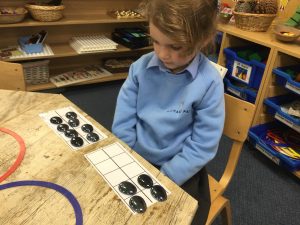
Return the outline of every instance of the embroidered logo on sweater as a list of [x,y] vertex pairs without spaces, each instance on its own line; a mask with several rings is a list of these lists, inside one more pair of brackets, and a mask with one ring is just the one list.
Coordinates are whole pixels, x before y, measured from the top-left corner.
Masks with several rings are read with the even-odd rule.
[[187,109],[182,110],[174,109],[170,109],[165,112],[168,112],[180,114],[183,113],[190,113],[191,110]]
[[180,105],[179,105],[178,109],[170,109],[165,112],[168,112],[180,114],[186,113],[187,114],[191,112],[191,110],[189,109],[183,109],[184,105],[184,101],[181,101]]

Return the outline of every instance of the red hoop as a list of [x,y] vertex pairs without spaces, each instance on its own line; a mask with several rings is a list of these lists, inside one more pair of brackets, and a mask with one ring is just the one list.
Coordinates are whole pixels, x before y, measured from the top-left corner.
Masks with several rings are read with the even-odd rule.
[[25,154],[25,150],[26,150],[24,141],[19,135],[12,131],[8,129],[0,127],[0,131],[1,131],[10,135],[15,138],[18,143],[19,143],[20,149],[19,154],[16,160],[12,166],[2,175],[0,177],[0,183],[3,181],[13,173],[18,167],[21,163],[23,159]]

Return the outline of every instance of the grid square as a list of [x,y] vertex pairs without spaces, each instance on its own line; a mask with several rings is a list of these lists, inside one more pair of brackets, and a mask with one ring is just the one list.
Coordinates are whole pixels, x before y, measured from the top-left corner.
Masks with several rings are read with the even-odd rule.
[[117,169],[118,169],[118,166],[110,159],[104,161],[100,163],[99,163],[96,165],[95,165],[98,170],[104,175]]
[[97,150],[91,153],[87,154],[88,159],[94,164],[97,164],[103,161],[108,159],[109,157],[103,150],[99,149],[100,150]]
[[145,188],[140,185],[139,184],[137,178],[138,180],[139,175],[144,174],[146,174],[151,177],[152,181],[153,181],[153,185],[157,184],[157,181],[150,175],[144,171],[143,172],[131,178],[131,179],[133,182],[139,189],[144,190]]
[[139,164],[135,162],[131,163],[123,167],[122,166],[122,170],[126,173],[124,174],[127,174],[129,178],[131,178],[143,172],[144,171],[143,168],[141,168]]
[[113,158],[114,162],[120,167],[124,166],[134,161],[128,154],[124,152],[124,153],[118,155],[114,157]]
[[111,186],[115,186],[119,184],[121,182],[125,180],[128,180],[128,178],[124,172],[120,169],[118,169],[114,171],[105,175],[105,177],[111,185]]
[[104,149],[105,152],[111,157],[113,157],[124,152],[124,150],[120,145],[116,144],[111,144],[113,145],[106,146]]
[[157,200],[156,199],[152,197],[151,192],[151,188],[149,188],[142,190],[142,191],[145,196],[147,196],[147,197],[149,201],[155,203],[153,202],[157,202]]
[[[143,198],[146,203],[147,207],[148,207],[154,203],[152,202],[151,202],[147,196],[142,192],[140,192],[135,195],[133,196],[139,196]],[[129,207],[129,203],[130,199],[132,196],[129,198],[125,199],[125,201],[128,205]]]
[[[130,198],[134,195],[129,195],[123,194],[123,193],[119,191],[119,184],[124,181],[126,181],[124,180],[122,181],[120,181],[118,185],[114,186],[114,188],[118,195],[119,195],[125,200],[128,198]],[[141,191],[134,182],[131,181],[133,180],[128,179],[127,181],[133,184],[137,189],[137,193],[141,192]]]

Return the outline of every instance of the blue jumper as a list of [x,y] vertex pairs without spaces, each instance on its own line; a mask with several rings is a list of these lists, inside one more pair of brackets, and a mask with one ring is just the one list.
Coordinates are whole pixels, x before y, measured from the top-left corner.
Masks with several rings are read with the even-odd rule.
[[196,55],[192,62],[182,71],[176,74],[172,74],[162,63],[155,54],[152,52],[143,56],[131,65],[128,77],[121,88],[118,96],[112,131],[118,138],[122,140],[144,158],[153,164],[161,166],[161,171],[172,180],[180,186],[194,175],[214,157],[218,148],[218,144],[222,134],[225,114],[224,105],[224,89],[222,79],[218,72],[205,56],[201,54]]

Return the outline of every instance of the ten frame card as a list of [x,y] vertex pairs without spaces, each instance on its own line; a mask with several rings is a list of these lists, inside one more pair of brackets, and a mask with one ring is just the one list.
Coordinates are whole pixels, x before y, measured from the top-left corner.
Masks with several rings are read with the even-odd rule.
[[[135,195],[141,196],[146,202],[147,208],[158,201],[152,197],[151,193],[149,188],[144,188],[140,186],[137,180],[138,176],[142,174],[146,174],[151,177],[154,185],[157,184],[162,186],[168,195],[172,193],[164,186],[145,168],[119,143],[115,142],[102,148],[96,149],[96,150],[85,155],[86,158],[103,178],[115,192],[123,202],[131,211],[133,214],[137,213],[131,209],[129,205],[129,200],[134,195],[127,195],[120,192],[118,187],[120,183],[124,181],[128,181],[135,185],[137,189],[137,193]],[[164,202],[160,202],[160,204],[164,204]]]
[[[66,107],[58,109],[43,113],[40,114],[40,116],[53,131],[67,143],[69,147],[73,150],[79,150],[87,146],[95,143],[107,138],[107,136],[95,126],[75,109],[73,107],[69,106],[70,107]],[[57,117],[61,118],[62,122],[60,124],[64,124],[68,125],[68,130],[73,129],[78,133],[78,137],[83,140],[82,141],[82,145],[79,147],[75,146],[71,144],[71,138],[66,136],[65,132],[59,131],[57,130],[59,124],[55,124],[51,123],[50,121],[52,117]],[[84,124],[88,124],[92,126],[92,132],[90,132],[90,134],[94,133],[97,137],[98,135],[98,140],[94,140],[92,141],[87,138],[89,134],[88,132],[82,131],[82,127]],[[65,115],[69,112],[74,112],[76,115],[77,120],[78,118],[79,123],[77,126],[73,126],[73,128],[69,123],[70,119]]]

